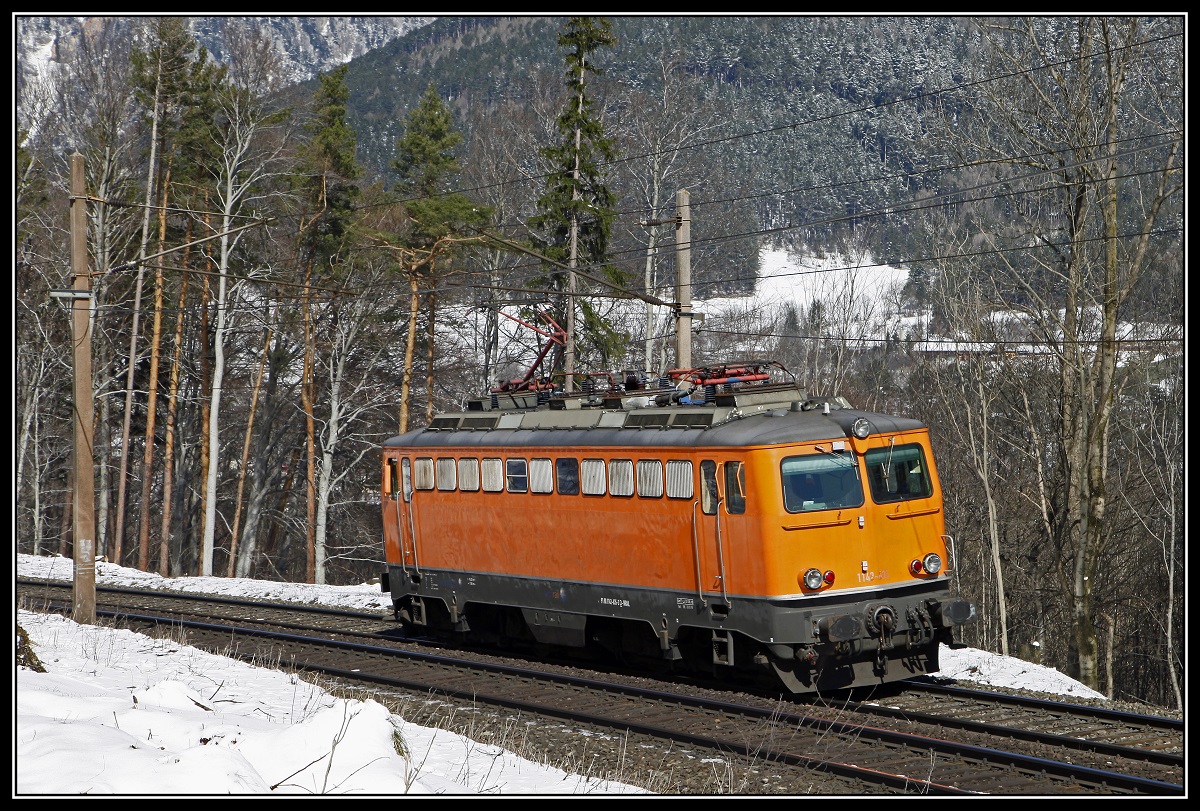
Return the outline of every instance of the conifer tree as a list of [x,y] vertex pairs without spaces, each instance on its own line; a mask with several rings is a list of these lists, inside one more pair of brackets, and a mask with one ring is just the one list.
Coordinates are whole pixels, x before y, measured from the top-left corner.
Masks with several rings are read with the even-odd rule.
[[[314,99],[314,117],[305,127],[310,139],[301,155],[299,169],[304,209],[300,214],[299,236],[304,276],[302,303],[304,334],[304,359],[301,386],[301,400],[305,418],[306,454],[306,572],[310,582],[325,583],[325,561],[323,520],[325,505],[319,504],[317,462],[315,405],[317,398],[315,382],[316,352],[314,281],[317,274],[334,275],[340,272],[337,259],[353,221],[355,204],[362,194],[355,182],[362,172],[356,161],[357,136],[346,120],[346,104],[349,94],[345,80],[348,68],[343,65],[319,77],[319,86]],[[240,571],[249,571],[253,561],[253,547],[246,547],[244,557],[237,562]],[[248,425],[245,447],[249,447],[250,429]],[[336,438],[326,436],[327,442],[335,442]],[[270,349],[264,346],[264,358]]]
[[[577,280],[575,268],[588,267],[588,276],[600,274],[620,283],[621,273],[607,261],[614,211],[614,197],[605,182],[602,164],[615,158],[614,142],[606,134],[588,92],[588,75],[601,73],[592,56],[600,48],[616,45],[609,20],[603,18],[575,17],[569,20],[557,41],[566,50],[568,99],[556,122],[561,141],[542,150],[542,157],[551,165],[545,191],[538,202],[539,214],[529,220],[535,230],[534,243],[538,251],[558,263],[549,273],[549,286],[564,293],[559,322],[566,321],[567,341],[564,362],[568,392],[573,386],[576,336],[575,309],[579,307],[583,316],[582,341],[603,366],[621,343],[621,338],[586,299],[576,300]],[[564,273],[560,268],[565,264],[570,269]]]
[[403,204],[409,223],[396,246],[411,290],[405,361],[401,392],[400,431],[407,430],[412,370],[419,306],[419,292],[422,282],[430,289],[426,297],[427,323],[426,339],[427,419],[431,416],[433,408],[434,329],[437,298],[433,288],[438,269],[446,269],[454,260],[453,248],[464,241],[479,239],[465,232],[472,226],[483,226],[489,217],[488,209],[459,193],[450,191],[460,171],[456,153],[463,140],[455,125],[450,111],[431,83],[416,107],[410,112],[404,135],[397,141],[396,154],[391,166],[400,179],[394,190],[404,197]]

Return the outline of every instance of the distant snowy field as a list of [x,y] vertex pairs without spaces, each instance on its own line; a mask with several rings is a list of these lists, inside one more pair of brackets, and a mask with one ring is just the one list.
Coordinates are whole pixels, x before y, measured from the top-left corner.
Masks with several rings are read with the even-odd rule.
[[[782,249],[764,248],[760,253],[760,266],[755,292],[751,298],[755,307],[763,309],[778,309],[789,304],[806,311],[814,301],[830,302],[852,296],[882,313],[899,300],[899,294],[908,280],[908,270],[888,265],[873,264],[868,258],[858,263],[841,256],[799,256]],[[747,304],[747,298],[731,297],[706,299],[696,305],[706,310],[717,311]]]

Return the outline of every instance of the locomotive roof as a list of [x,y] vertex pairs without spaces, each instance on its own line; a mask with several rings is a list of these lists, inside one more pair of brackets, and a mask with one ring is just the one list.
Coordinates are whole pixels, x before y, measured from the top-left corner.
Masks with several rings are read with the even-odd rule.
[[471,401],[466,411],[445,413],[435,417],[429,426],[390,438],[384,443],[386,447],[609,446],[757,446],[846,439],[856,419],[870,420],[872,433],[906,431],[925,427],[917,420],[852,409],[842,398],[808,398],[797,386],[778,386],[722,394],[705,404],[656,403],[653,392],[602,397],[588,396],[539,402],[535,392],[521,392],[486,401]]

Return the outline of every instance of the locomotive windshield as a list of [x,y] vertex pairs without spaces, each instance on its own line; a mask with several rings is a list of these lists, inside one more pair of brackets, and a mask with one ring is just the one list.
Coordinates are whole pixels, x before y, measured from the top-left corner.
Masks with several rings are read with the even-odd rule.
[[932,483],[921,446],[913,444],[872,449],[865,454],[868,479],[873,500],[878,503],[927,498],[933,495]]
[[812,455],[787,457],[781,461],[781,472],[785,507],[788,512],[799,512],[861,506],[864,500],[863,492],[852,453],[841,451]]

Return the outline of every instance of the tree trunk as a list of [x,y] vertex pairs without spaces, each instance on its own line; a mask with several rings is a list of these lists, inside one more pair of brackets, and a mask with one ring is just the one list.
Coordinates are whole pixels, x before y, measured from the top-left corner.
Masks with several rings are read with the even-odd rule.
[[[152,492],[158,381],[161,341],[161,329],[163,309],[163,264],[160,258],[156,263],[154,305],[150,353],[150,375],[148,385],[147,412],[144,447],[141,510],[139,526],[139,545],[138,568],[143,571],[149,571],[150,530],[150,504]],[[158,239],[158,254],[164,249],[166,226],[166,209],[170,179],[170,162],[168,161],[160,196]]]
[[436,333],[435,329],[437,298],[436,293],[432,291],[427,295],[428,309],[426,332],[427,347],[426,352],[426,381],[427,393],[426,416],[426,426],[432,422],[435,411],[435,337]]
[[[177,307],[177,316],[168,392],[168,399],[164,441],[162,515],[159,543],[159,574],[164,577],[168,576],[170,552],[170,531],[172,510],[175,434],[177,414],[179,381],[188,276],[186,270],[182,276]],[[189,226],[187,242],[190,241],[191,230]],[[188,267],[185,258],[184,267]]]
[[244,487],[247,474],[253,428],[262,379],[269,354],[272,331],[269,325],[265,331],[265,338],[263,351],[252,392],[240,466],[235,504],[235,512],[231,532],[229,559],[226,576],[233,577],[235,572],[236,560]]
[[[200,351],[201,355],[201,370],[200,391],[211,391],[212,383],[211,361],[209,351],[210,339],[209,308],[211,297],[209,277],[205,275],[202,282]],[[212,442],[209,435],[211,400],[201,396],[200,453],[199,470],[205,473],[209,468],[209,459]],[[208,493],[206,487],[201,487],[197,493],[201,518],[200,535],[203,536],[206,530]],[[197,547],[198,552],[202,548],[202,544]]]
[[134,375],[137,364],[137,350],[142,294],[145,272],[144,259],[149,238],[149,228],[151,205],[154,198],[154,181],[157,171],[158,128],[161,111],[160,97],[163,65],[160,51],[158,60],[151,119],[150,152],[147,168],[145,198],[132,319],[121,443],[121,452],[118,479],[118,495],[113,545],[113,562],[121,565],[125,518],[128,467]]
[[418,276],[415,268],[411,268],[408,273],[410,285],[410,301],[406,342],[401,388],[399,424],[399,433],[405,433],[408,429],[408,414],[411,389],[412,367],[415,350],[415,337],[419,306]]
[[316,469],[314,399],[314,372],[315,338],[313,333],[311,292],[312,260],[310,255],[306,268],[303,307],[304,339],[304,359],[301,392],[302,403],[305,416],[305,440],[306,462],[305,490],[306,504],[305,541],[305,563],[306,582],[314,584],[316,575],[315,540],[315,504],[316,500],[315,483]]

